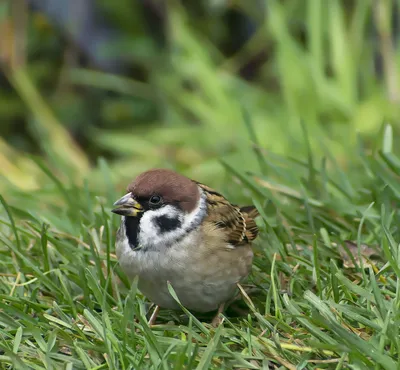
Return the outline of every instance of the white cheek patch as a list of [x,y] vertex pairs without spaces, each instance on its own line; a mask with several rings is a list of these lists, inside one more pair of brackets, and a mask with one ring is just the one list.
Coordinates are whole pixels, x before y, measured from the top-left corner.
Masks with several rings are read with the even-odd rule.
[[[144,213],[140,221],[139,242],[139,246],[144,249],[149,248],[153,248],[166,247],[181,239],[194,229],[199,226],[206,214],[207,208],[205,196],[202,191],[198,204],[192,212],[187,214],[171,205],[167,205],[157,210],[149,210]],[[165,217],[171,219],[179,220],[177,227],[170,230],[161,231],[159,223],[157,222],[161,217]]]
[[166,244],[180,236],[182,232],[182,228],[178,228],[167,232],[160,232],[160,227],[157,223],[157,219],[164,216],[170,218],[175,219],[173,218],[179,219],[183,224],[182,216],[175,207],[168,205],[156,210],[149,210],[144,213],[140,221],[139,244],[142,247],[146,247],[152,245],[157,245],[161,243]]

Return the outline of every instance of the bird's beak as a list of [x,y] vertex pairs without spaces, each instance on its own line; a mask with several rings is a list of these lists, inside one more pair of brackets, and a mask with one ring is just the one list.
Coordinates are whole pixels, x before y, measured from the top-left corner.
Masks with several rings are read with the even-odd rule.
[[132,193],[130,192],[124,196],[113,204],[116,208],[112,209],[112,212],[118,214],[118,215],[136,217],[139,213],[143,212],[143,207],[136,200],[132,198]]

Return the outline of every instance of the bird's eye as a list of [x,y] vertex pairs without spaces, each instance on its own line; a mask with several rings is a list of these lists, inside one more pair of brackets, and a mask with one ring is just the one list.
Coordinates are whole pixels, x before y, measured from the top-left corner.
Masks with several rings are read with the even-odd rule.
[[149,200],[150,205],[157,205],[161,203],[162,199],[161,197],[157,195],[153,195]]

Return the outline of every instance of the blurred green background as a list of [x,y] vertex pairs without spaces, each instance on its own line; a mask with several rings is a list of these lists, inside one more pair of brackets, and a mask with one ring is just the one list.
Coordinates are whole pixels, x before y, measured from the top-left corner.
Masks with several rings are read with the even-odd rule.
[[137,174],[151,167],[171,167],[216,188],[227,182],[221,159],[241,172],[259,171],[258,162],[249,148],[259,147],[268,158],[281,154],[297,158],[306,158],[309,144],[316,156],[333,158],[342,169],[357,171],[363,169],[354,159],[359,135],[367,149],[375,150],[384,123],[391,122],[396,137],[399,131],[399,53],[396,47],[398,28],[398,11],[395,1],[286,0],[252,1],[235,0],[181,1],[117,0],[113,1],[23,0],[2,0],[0,4],[0,51],[1,65],[0,90],[0,191],[18,188],[26,190],[40,189],[47,180],[38,163],[42,160],[60,180],[80,184],[85,177],[100,193],[105,186],[98,164],[99,158],[107,159],[115,183],[122,187]]

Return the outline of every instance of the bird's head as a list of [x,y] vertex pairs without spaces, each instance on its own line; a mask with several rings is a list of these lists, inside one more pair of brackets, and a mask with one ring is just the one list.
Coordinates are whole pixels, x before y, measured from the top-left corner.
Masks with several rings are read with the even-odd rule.
[[171,170],[163,169],[153,169],[140,174],[127,188],[128,193],[114,203],[115,208],[111,211],[122,216],[126,235],[135,248],[139,242],[143,246],[150,245],[167,244],[175,241],[183,236],[200,223],[206,214],[206,206],[204,200],[202,203],[202,192],[196,182]]

